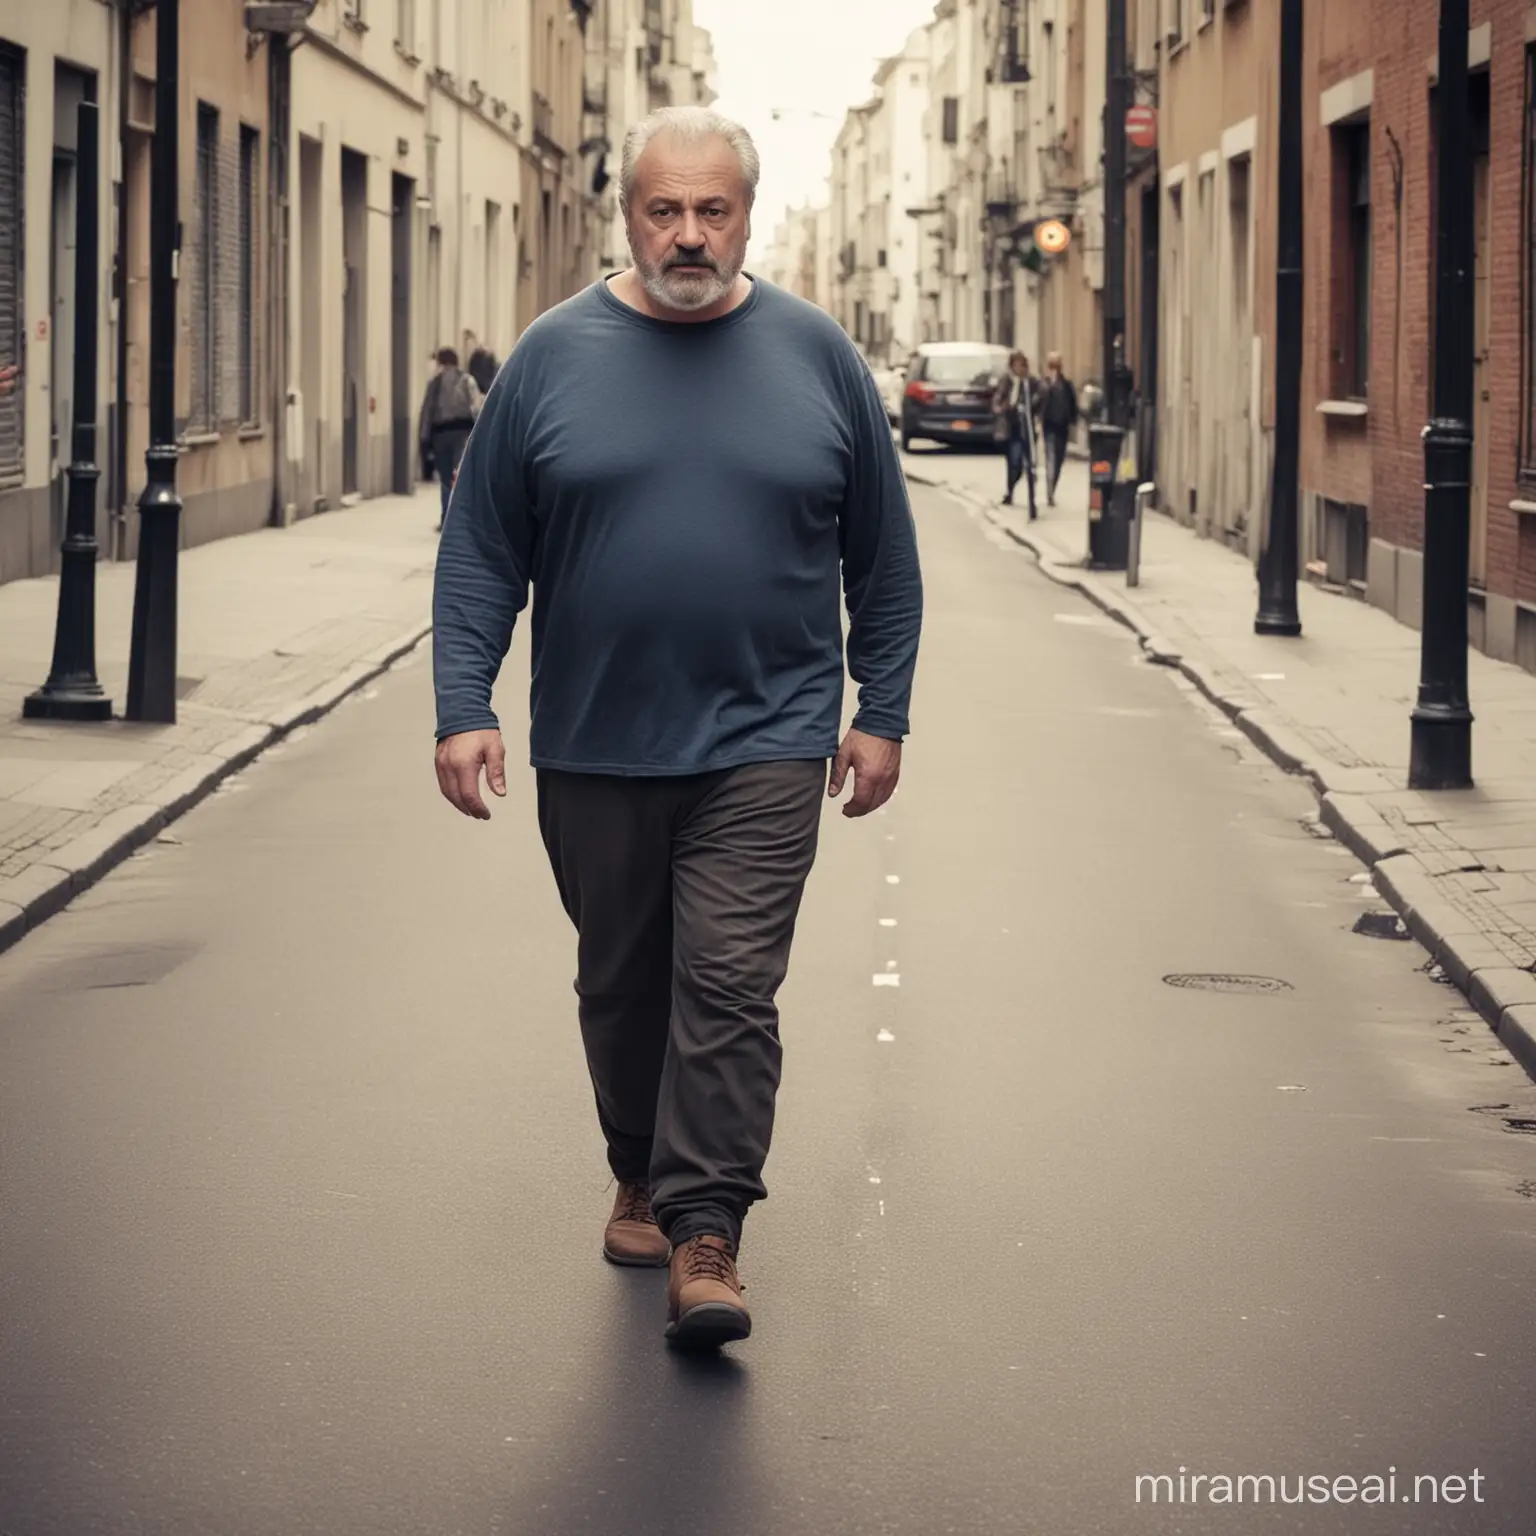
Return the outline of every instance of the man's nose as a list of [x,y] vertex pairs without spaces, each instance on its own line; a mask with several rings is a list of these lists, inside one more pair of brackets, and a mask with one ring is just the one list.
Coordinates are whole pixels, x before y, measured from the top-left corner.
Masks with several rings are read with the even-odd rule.
[[677,246],[692,250],[697,249],[705,244],[703,226],[697,214],[691,210],[686,210],[683,215],[681,224],[676,236]]

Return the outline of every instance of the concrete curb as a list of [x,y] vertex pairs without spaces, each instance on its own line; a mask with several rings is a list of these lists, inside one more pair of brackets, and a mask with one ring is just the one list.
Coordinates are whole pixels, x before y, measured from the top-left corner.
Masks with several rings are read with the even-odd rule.
[[268,719],[231,739],[219,752],[206,757],[161,788],[149,801],[117,809],[92,829],[0,886],[0,953],[13,946],[213,792],[219,786],[297,728],[314,723],[418,647],[432,632],[428,623],[375,649],[361,662],[311,694],[285,705]]
[[1441,896],[1429,871],[1399,844],[1391,828],[1364,794],[1339,792],[1329,784],[1342,773],[1332,763],[1316,760],[1315,751],[1290,721],[1229,688],[1210,670],[1182,655],[1152,628],[1138,610],[1082,567],[1062,565],[1039,544],[998,516],[995,507],[973,493],[913,474],[910,478],[968,503],[1033,556],[1043,574],[1055,583],[1075,590],[1134,632],[1150,662],[1174,667],[1282,770],[1305,780],[1319,800],[1319,819],[1372,873],[1378,890],[1420,945],[1465,996],[1531,1078],[1536,1081],[1536,974],[1511,966],[1503,952],[1474,922]]

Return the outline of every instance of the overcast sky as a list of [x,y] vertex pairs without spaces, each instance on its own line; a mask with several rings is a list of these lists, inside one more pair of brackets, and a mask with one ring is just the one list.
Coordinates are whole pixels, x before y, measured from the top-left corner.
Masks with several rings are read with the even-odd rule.
[[[787,207],[816,196],[825,185],[831,146],[847,108],[871,95],[871,78],[880,59],[900,51],[911,31],[931,18],[935,0],[694,0],[695,21],[712,32],[718,65],[718,109],[744,123],[757,141],[762,161],[762,175],[753,223],[752,259],[760,259]],[[773,121],[773,109],[784,109],[782,121]]]

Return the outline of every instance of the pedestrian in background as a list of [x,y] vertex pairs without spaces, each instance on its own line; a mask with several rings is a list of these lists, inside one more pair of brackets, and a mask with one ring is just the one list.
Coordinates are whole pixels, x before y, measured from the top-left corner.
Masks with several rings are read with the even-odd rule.
[[492,351],[480,343],[472,331],[466,330],[463,337],[466,370],[474,380],[482,395],[488,394],[500,365]]
[[1047,375],[1040,405],[1040,413],[1046,456],[1046,485],[1048,506],[1055,507],[1057,486],[1066,456],[1071,433],[1079,414],[1075,387],[1065,375],[1060,353],[1053,351],[1047,356]]
[[441,513],[438,529],[444,528],[457,467],[482,406],[481,393],[473,378],[460,368],[458,354],[453,348],[442,348],[437,355],[438,371],[427,385],[421,415],[420,437],[424,448],[430,451],[441,491]]
[[[913,520],[882,402],[851,341],[823,311],[743,271],[760,161],[746,130],[703,107],[660,110],[628,133],[619,188],[634,264],[537,318],[504,364],[468,446],[438,560],[434,601],[437,773],[442,794],[466,816],[488,817],[479,781],[506,795],[505,751],[490,696],[518,615],[534,591],[531,749],[539,822],[560,897],[577,931],[578,1015],[610,1167],[619,1184],[602,1249],[615,1264],[670,1267],[666,1336],[678,1344],[713,1347],[751,1333],[735,1262],[748,1209],[761,1199],[782,1063],[777,1003],[826,798],[854,785],[844,816],[867,816],[896,791],[919,641],[922,592]],[[861,687],[852,727],[843,737],[842,597],[848,612],[847,668]]]
[[1040,381],[1031,374],[1028,360],[1024,352],[1015,350],[1010,354],[1009,367],[994,396],[993,409],[1000,416],[1007,461],[1007,489],[1002,501],[1004,505],[1012,505],[1016,487],[1021,479],[1027,478],[1030,521],[1037,518],[1035,474],[1039,406],[1042,392]]

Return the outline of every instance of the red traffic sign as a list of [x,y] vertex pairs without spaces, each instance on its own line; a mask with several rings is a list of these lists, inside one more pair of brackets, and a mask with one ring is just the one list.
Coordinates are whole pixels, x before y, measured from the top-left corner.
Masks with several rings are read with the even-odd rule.
[[1126,117],[1126,131],[1130,142],[1138,148],[1148,149],[1155,148],[1157,141],[1157,116],[1154,108],[1147,105],[1137,105],[1128,111]]

